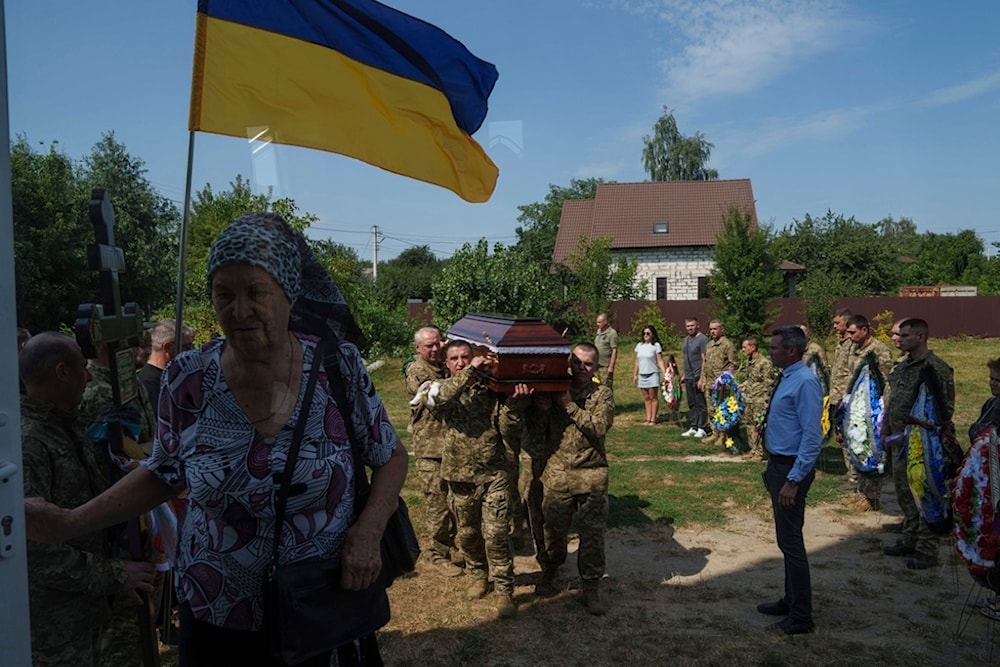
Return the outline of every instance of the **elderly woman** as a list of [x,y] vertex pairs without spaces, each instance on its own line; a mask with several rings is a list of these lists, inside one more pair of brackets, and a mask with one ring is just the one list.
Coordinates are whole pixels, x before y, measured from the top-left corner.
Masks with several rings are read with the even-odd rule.
[[[320,368],[312,404],[303,405],[305,386],[319,340],[350,336],[355,327],[342,297],[302,238],[275,214],[248,214],[237,219],[214,240],[208,260],[208,289],[223,336],[175,358],[165,371],[160,398],[158,428],[151,459],[102,495],[74,510],[63,510],[34,499],[28,502],[29,536],[60,540],[125,520],[189,488],[178,548],[177,569],[181,622],[180,665],[267,664],[268,647],[264,624],[263,592],[274,534],[275,498],[296,422],[306,419],[279,542],[279,564],[340,558],[343,587],[359,591],[373,583],[381,570],[380,539],[406,476],[407,458],[354,344],[339,342],[340,372],[352,414],[340,414],[324,368]],[[354,470],[347,428],[353,428],[361,444],[363,463],[373,468],[371,492],[362,512],[354,519]],[[381,664],[374,634],[336,650],[334,664]],[[305,664],[331,665],[330,654]],[[43,523],[52,529],[48,535],[41,533]]]

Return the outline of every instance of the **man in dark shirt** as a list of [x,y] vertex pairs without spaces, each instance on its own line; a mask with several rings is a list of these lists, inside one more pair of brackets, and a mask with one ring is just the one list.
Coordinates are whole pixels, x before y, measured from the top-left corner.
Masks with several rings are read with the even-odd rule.
[[154,418],[158,416],[158,407],[161,376],[167,364],[181,351],[187,351],[193,348],[194,331],[188,325],[182,325],[182,337],[179,352],[175,343],[175,320],[161,320],[155,324],[150,333],[151,345],[151,351],[147,361],[138,373],[139,380],[146,389],[152,405]]
[[769,349],[774,366],[783,370],[772,395],[766,415],[764,439],[769,462],[762,478],[771,496],[777,543],[784,557],[785,583],[784,597],[774,602],[763,602],[756,607],[760,613],[785,617],[781,621],[768,625],[768,629],[791,635],[812,632],[813,627],[810,571],[803,539],[805,500],[815,475],[814,467],[820,451],[822,439],[820,420],[823,404],[823,392],[817,376],[801,361],[808,341],[798,326],[783,326],[773,331]]

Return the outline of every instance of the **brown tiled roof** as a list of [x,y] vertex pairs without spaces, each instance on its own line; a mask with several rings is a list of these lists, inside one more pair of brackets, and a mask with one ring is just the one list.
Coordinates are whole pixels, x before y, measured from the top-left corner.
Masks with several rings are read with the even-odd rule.
[[[581,234],[592,238],[608,236],[613,238],[612,249],[634,249],[683,246],[713,246],[723,227],[723,216],[732,205],[751,214],[754,227],[758,223],[750,179],[706,181],[681,181],[598,184],[595,200],[568,200],[564,202],[553,258],[557,262],[561,262],[576,249]],[[654,224],[666,222],[669,233],[654,233]]]
[[577,250],[581,236],[592,237],[591,231],[595,199],[585,199],[583,200],[568,200],[564,201],[553,255],[556,262],[561,262]]

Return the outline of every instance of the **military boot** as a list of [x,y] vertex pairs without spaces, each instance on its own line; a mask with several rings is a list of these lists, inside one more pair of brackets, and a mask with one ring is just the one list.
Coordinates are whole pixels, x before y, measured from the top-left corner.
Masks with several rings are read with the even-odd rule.
[[466,598],[469,600],[477,600],[482,598],[488,594],[490,590],[490,585],[487,578],[483,577],[484,578],[475,578],[466,591]]
[[502,619],[511,618],[516,615],[517,608],[512,595],[509,591],[505,593],[499,593],[499,599],[497,611],[497,618]]
[[543,566],[540,579],[535,588],[535,594],[541,597],[551,597],[557,594],[558,590],[555,585],[557,571],[557,567],[547,566]]
[[606,614],[607,608],[601,600],[598,592],[598,588],[595,581],[593,584],[585,583],[582,601],[588,613],[592,615],[599,616]]

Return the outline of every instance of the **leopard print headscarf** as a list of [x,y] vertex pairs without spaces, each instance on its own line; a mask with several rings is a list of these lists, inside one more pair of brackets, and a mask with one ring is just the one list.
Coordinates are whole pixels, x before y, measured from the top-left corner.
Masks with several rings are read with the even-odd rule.
[[296,231],[279,215],[272,213],[250,213],[239,217],[220,233],[213,242],[209,253],[207,284],[210,293],[214,273],[223,266],[239,263],[249,264],[264,269],[277,281],[292,304],[289,325],[290,330],[330,339],[347,339],[363,348],[363,337],[341,292],[313,252],[302,234]]

